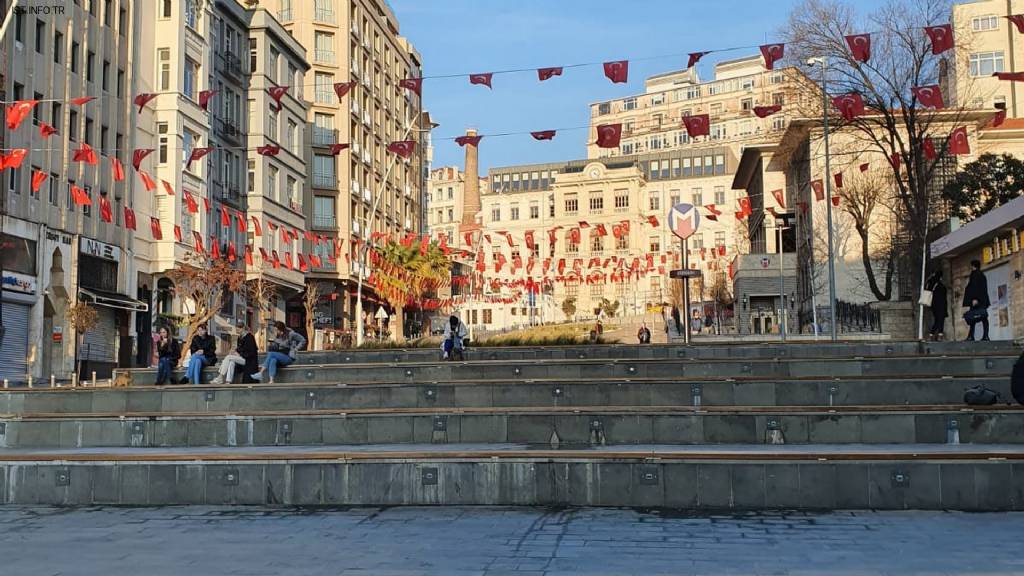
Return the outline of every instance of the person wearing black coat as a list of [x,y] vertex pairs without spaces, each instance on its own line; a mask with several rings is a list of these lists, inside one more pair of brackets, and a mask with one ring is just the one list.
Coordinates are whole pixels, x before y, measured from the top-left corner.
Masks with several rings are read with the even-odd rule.
[[207,333],[207,326],[204,324],[198,327],[196,334],[193,338],[190,347],[191,355],[186,372],[186,377],[182,379],[179,383],[183,384],[188,383],[197,384],[201,384],[201,371],[203,367],[213,365],[217,362],[216,349],[216,342],[213,336]]
[[933,340],[940,340],[944,338],[944,324],[948,314],[948,306],[947,289],[942,280],[942,271],[935,271],[925,284],[925,289],[932,292],[932,299],[930,307],[933,315],[933,322],[930,330],[930,334]]
[[981,262],[974,259],[971,263],[972,268],[964,294],[962,305],[970,310],[963,316],[968,325],[968,336],[966,340],[971,341],[975,340],[975,325],[980,322],[983,327],[983,341],[989,340],[989,323],[987,310],[990,304],[988,293],[987,279],[981,269]]
[[179,342],[170,335],[170,330],[166,326],[162,326],[158,329],[159,339],[157,346],[158,356],[158,367],[155,385],[163,385],[172,380],[171,375],[173,370],[179,362],[181,353],[181,347]]
[[249,329],[247,323],[243,320],[239,320],[237,324],[240,334],[236,345],[236,349],[227,355],[220,364],[218,377],[210,383],[216,385],[234,382],[235,371],[239,365],[243,367],[242,383],[254,383],[249,375],[257,372],[259,368],[258,359],[258,350],[255,338]]

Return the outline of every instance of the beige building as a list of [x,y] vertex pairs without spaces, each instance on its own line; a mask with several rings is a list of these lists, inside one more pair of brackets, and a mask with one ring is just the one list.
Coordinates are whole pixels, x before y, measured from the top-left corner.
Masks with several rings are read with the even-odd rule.
[[[134,3],[126,0],[51,3],[47,10],[24,10],[14,16],[4,38],[5,93],[8,100],[40,100],[16,130],[4,129],[4,148],[30,148],[20,167],[4,171],[4,214],[0,232],[3,289],[0,295],[4,333],[0,351],[0,380],[69,378],[74,371],[76,334],[64,315],[67,308],[77,302],[92,302],[98,313],[98,325],[88,333],[78,351],[86,374],[96,370],[102,378],[116,365],[130,365],[133,354],[135,313],[148,307],[138,299],[133,253],[139,249],[135,233],[125,229],[123,210],[126,206],[140,210],[144,194],[137,194],[133,180],[114,181],[111,158],[116,156],[129,168],[135,115],[131,102],[140,49],[133,42],[140,37],[136,27],[141,16]],[[72,160],[74,151],[87,144],[95,150],[98,162],[95,166]],[[71,201],[70,186],[82,187],[91,199],[92,206],[77,206]],[[32,191],[31,182],[35,170],[48,175],[37,191]],[[38,131],[44,122],[57,130],[46,140]],[[113,222],[101,219],[101,203],[109,203]],[[82,105],[70,100],[82,97],[96,98]]]
[[[457,167],[448,166],[431,170],[427,188],[424,197],[424,208],[425,218],[431,238],[436,239],[444,236],[448,245],[464,244],[459,239],[459,225],[462,220],[465,183],[465,174]],[[488,188],[487,178],[479,178],[479,187],[483,194]]]
[[[341,243],[341,253],[335,262],[327,246],[320,245],[321,266],[308,273],[307,280],[321,282],[325,291],[342,295],[317,314],[318,327],[351,330],[359,268],[359,252],[353,241],[369,240],[373,231],[401,235],[420,232],[422,188],[427,176],[420,171],[425,162],[426,140],[419,131],[430,129],[424,122],[420,98],[398,84],[401,79],[421,76],[421,58],[409,41],[400,35],[396,16],[385,0],[272,0],[262,4],[274,10],[287,31],[308,51],[311,68],[301,96],[310,103],[306,146],[311,176],[305,183],[306,212],[314,233],[327,236],[332,246]],[[417,140],[414,157],[404,160],[385,150],[390,141]],[[374,198],[381,194],[371,231],[365,230]],[[335,83],[355,82],[340,100],[335,90]],[[336,142],[350,145],[335,157],[329,149]],[[364,294],[372,295],[372,290],[364,285]],[[363,269],[364,280],[370,271]]]

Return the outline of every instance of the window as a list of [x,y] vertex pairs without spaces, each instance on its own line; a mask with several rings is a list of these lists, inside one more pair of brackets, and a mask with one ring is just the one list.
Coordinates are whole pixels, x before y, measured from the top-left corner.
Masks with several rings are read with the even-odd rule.
[[681,196],[678,190],[672,190],[670,198],[670,207],[679,204]]
[[24,32],[25,14],[22,10],[15,13],[15,40],[19,43],[24,43]]
[[604,115],[609,114],[611,110],[610,103],[606,102],[598,104],[598,115]]
[[652,179],[657,179],[660,173],[659,170],[660,162],[656,160],[650,162],[650,172],[649,177]]
[[448,208],[447,213],[447,221],[450,222],[454,222],[454,212],[452,208]]
[[267,113],[268,126],[267,131],[267,135],[271,140],[278,141],[278,135],[279,113],[276,109],[271,108]]
[[621,212],[626,211],[629,207],[629,195],[628,191],[620,191],[615,191],[614,203],[615,201],[615,212]]
[[604,293],[604,284],[591,284],[589,292],[592,298],[599,298],[603,297]]
[[741,110],[746,111],[751,111],[753,108],[753,100],[750,98],[745,98],[741,100]]
[[277,49],[272,47],[268,54],[267,69],[265,72],[266,76],[272,81],[276,83],[277,79],[279,64],[280,53]]
[[277,190],[277,182],[279,178],[279,169],[274,166],[269,166],[267,172],[267,181],[265,193],[265,197],[278,201]]
[[589,199],[589,207],[590,213],[595,214],[600,214],[603,210],[603,194],[599,192],[597,193],[591,193]]
[[971,54],[969,58],[970,75],[974,77],[985,77],[990,76],[994,73],[1004,71],[1004,59],[1002,50],[997,52],[984,52]]
[[657,253],[661,251],[660,237],[656,236],[651,236],[649,240],[649,252],[653,253]]
[[99,142],[101,150],[106,150],[108,145],[109,131],[109,127],[105,126],[101,126],[101,137]]
[[629,235],[625,233],[616,238],[615,247],[617,251],[625,251],[629,250]]
[[717,231],[715,234],[715,246],[720,247],[725,246],[725,231]]
[[578,213],[578,199],[575,194],[567,195],[565,199],[565,213],[568,215],[574,215]]
[[447,199],[452,201],[453,197],[453,187],[448,186],[447,191]]
[[60,32],[55,32],[54,38],[53,57],[53,61],[58,64],[62,63],[63,53],[64,49],[63,34]]
[[123,37],[127,37],[127,8],[121,7],[118,14],[118,30],[119,34]]
[[42,54],[44,51],[45,35],[46,25],[45,21],[37,18],[35,28],[35,52]]
[[86,69],[86,73],[87,81],[92,82],[94,81],[95,57],[96,56],[94,52],[88,50],[87,54]]
[[158,145],[158,164],[166,164],[168,161],[168,147],[169,143],[168,128],[168,123],[159,123],[157,126],[157,131],[159,140]]
[[68,136],[70,141],[76,141],[78,138],[78,126],[79,120],[77,111],[71,110],[69,117]]
[[714,190],[714,200],[716,205],[724,205],[726,202],[725,190],[724,186],[716,186]]
[[196,4],[196,0],[184,0],[185,8],[185,22],[187,26],[195,30],[197,25],[197,17],[198,17]]
[[58,202],[58,198],[57,198],[59,190],[58,185],[59,179],[59,175],[55,173],[50,173],[50,176],[45,183],[47,187],[48,200],[51,205],[57,206]]
[[672,177],[677,178],[681,176],[680,159],[675,157],[671,162],[672,170]]
[[637,108],[637,101],[635,97],[627,98],[623,101],[623,110],[633,110]]
[[774,105],[783,106],[785,103],[785,93],[780,92],[772,94],[772,104]]
[[330,155],[324,155],[316,154],[314,157],[314,185],[324,188],[333,188],[337,186],[336,167],[335,157]]
[[196,91],[199,74],[199,67],[197,63],[190,59],[186,58],[184,69],[184,75],[183,92],[186,97],[194,100],[196,97]]
[[329,33],[316,31],[314,40],[315,48],[314,58],[316,62],[330,64],[334,64],[336,60],[334,46],[334,35]]
[[255,73],[257,68],[257,42],[255,38],[250,38],[249,42],[250,48],[250,62],[249,73]]
[[715,174],[720,175],[725,174],[725,155],[717,155],[714,157],[715,165]]
[[483,324],[492,324],[492,309],[484,309],[482,312]]
[[60,131],[63,125],[63,120],[62,103],[53,102],[51,110],[51,124],[56,130]]
[[695,250],[699,250],[704,248],[703,233],[699,233],[692,236],[693,248]]
[[112,0],[104,0],[104,25],[110,28],[113,24],[112,19]]
[[579,285],[575,283],[565,283],[566,296],[572,298],[578,297]]
[[699,207],[704,205],[703,201],[702,188],[693,188],[691,192],[692,196],[692,204]]
[[110,62],[108,60],[104,60],[102,69],[102,73],[101,82],[102,90],[109,91]]
[[162,48],[158,50],[158,55],[160,75],[159,87],[162,92],[170,89],[170,48]]
[[514,221],[519,219],[519,206],[517,205],[512,205],[510,209],[510,219]]
[[73,73],[77,73],[79,69],[79,51],[80,47],[79,43],[72,41],[71,60],[71,70]]
[[199,139],[198,135],[188,130],[184,130],[182,134],[182,139],[183,143],[182,148],[182,153],[183,159],[188,167],[187,170],[194,173],[198,173],[199,163],[187,163],[191,155],[193,149],[196,145]]
[[655,192],[650,194],[649,199],[649,210],[655,211],[660,210],[660,193]]
[[300,155],[299,145],[298,126],[293,120],[289,119],[287,132],[285,136],[286,138],[285,147],[297,155]]
[[[41,110],[41,106],[37,104],[33,108],[32,112],[33,116],[33,124],[38,125],[42,120],[41,116],[42,114]],[[40,101],[44,98],[43,94],[37,92],[33,94],[33,99]]]
[[[91,204],[87,205],[83,205],[82,210],[83,214],[87,217],[91,217],[91,211],[92,205]],[[91,187],[87,185],[83,185],[82,187],[87,197],[92,200]]]
[[333,89],[334,79],[333,75],[324,73],[317,72],[314,76],[315,88],[315,102],[323,104],[329,104],[336,103],[337,97]]
[[297,186],[297,180],[290,175],[286,177],[286,190],[288,205],[294,210],[301,211],[301,200]]
[[539,219],[540,210],[539,208],[539,204],[535,202],[531,203],[529,208],[530,212],[529,219]]
[[334,228],[336,224],[335,198],[327,196],[315,196],[313,209],[314,219],[313,225],[320,228]]
[[491,221],[496,222],[501,221],[501,213],[500,206],[494,205],[491,209]]
[[651,105],[662,105],[665,101],[665,96],[663,92],[658,94],[652,95],[651,100]]
[[998,18],[994,15],[988,15],[984,16],[976,17],[972,19],[972,28],[974,32],[978,32],[994,30],[998,29]]
[[124,93],[125,81],[125,73],[122,69],[118,69],[117,75],[116,94],[118,98],[123,97]]

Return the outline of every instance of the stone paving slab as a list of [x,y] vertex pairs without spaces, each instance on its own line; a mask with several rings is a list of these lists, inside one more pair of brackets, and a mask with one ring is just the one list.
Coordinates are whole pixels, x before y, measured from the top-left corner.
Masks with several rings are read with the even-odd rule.
[[919,575],[938,576],[967,575],[1001,576],[1024,573],[1024,561],[1018,551],[1024,535],[1024,513],[974,514],[931,512],[854,512],[823,514],[788,512],[745,514],[695,515],[679,512],[589,508],[575,509],[515,508],[358,508],[312,511],[302,509],[181,507],[147,508],[82,508],[0,507],[0,551],[4,574],[58,575],[159,576],[188,574],[418,576],[426,575],[479,576],[542,576],[661,574],[686,576],[727,574],[793,576],[824,574],[843,576]]

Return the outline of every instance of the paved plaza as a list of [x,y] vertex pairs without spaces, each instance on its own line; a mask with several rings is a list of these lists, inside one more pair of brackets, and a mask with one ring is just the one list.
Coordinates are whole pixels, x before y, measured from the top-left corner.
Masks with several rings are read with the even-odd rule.
[[11,576],[74,575],[339,575],[392,576],[435,575],[555,575],[692,574],[868,576],[877,574],[982,575],[1024,574],[1024,561],[1019,552],[1024,536],[1024,513],[985,514],[913,512],[767,513],[708,516],[612,509],[470,508],[374,508],[327,510],[180,507],[70,509],[27,507],[0,507],[0,573]]

